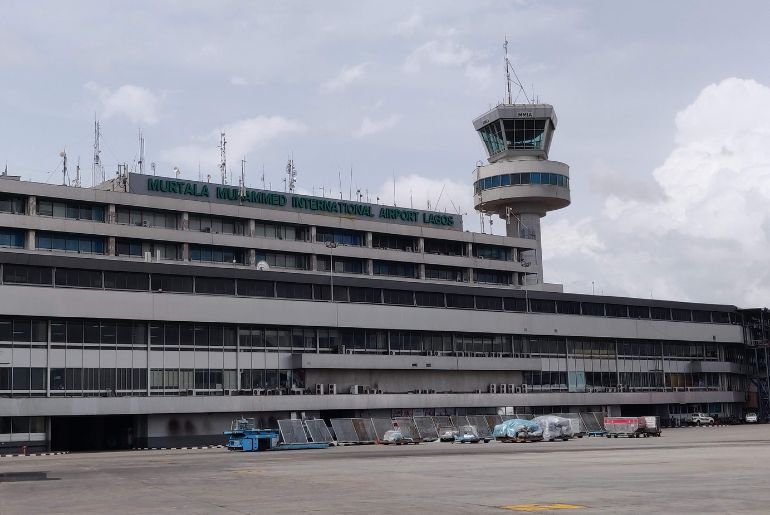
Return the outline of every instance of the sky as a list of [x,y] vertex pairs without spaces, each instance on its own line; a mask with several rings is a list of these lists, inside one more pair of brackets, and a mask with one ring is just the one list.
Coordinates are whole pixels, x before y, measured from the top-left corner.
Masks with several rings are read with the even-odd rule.
[[[570,164],[572,205],[545,216],[542,226],[545,281],[564,284],[565,291],[734,304],[743,307],[766,306],[770,295],[770,69],[767,65],[769,3],[763,2],[670,1],[626,2],[596,1],[257,2],[235,1],[33,2],[6,0],[0,26],[0,162],[25,180],[62,183],[60,151],[66,149],[71,173],[79,160],[85,187],[92,183],[94,117],[102,126],[102,160],[108,179],[122,162],[134,168],[139,156],[139,130],[145,135],[146,163],[154,162],[157,175],[173,176],[175,166],[183,178],[219,180],[219,133],[227,132],[229,173],[238,177],[244,158],[247,186],[268,188],[283,190],[286,161],[292,155],[298,171],[297,187],[301,192],[345,198],[359,190],[369,201],[464,213],[466,229],[480,231],[479,215],[473,211],[471,173],[487,157],[470,121],[504,99],[503,41],[507,38],[511,60],[529,95],[555,107],[559,120],[549,158]],[[491,231],[501,235],[504,225],[494,219]]]

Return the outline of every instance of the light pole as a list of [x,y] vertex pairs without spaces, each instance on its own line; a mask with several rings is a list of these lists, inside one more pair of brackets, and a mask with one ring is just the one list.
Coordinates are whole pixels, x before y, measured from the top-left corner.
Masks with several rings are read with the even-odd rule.
[[337,242],[333,241],[328,241],[325,243],[326,247],[330,249],[330,298],[332,303],[334,302],[333,277],[334,272],[333,253],[334,249],[338,246]]

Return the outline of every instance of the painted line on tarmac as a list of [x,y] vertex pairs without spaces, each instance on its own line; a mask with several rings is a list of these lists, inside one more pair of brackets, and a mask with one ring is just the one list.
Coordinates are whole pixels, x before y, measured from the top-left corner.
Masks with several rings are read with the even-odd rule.
[[53,456],[69,454],[69,451],[63,451],[61,452],[55,452],[35,453],[31,453],[25,454],[21,453],[9,454],[0,454],[0,458],[9,457],[19,457],[42,456]]
[[533,512],[548,511],[570,509],[585,509],[587,506],[561,503],[546,503],[544,504],[538,503],[532,504],[524,504],[501,506],[500,508],[505,510],[525,512]]

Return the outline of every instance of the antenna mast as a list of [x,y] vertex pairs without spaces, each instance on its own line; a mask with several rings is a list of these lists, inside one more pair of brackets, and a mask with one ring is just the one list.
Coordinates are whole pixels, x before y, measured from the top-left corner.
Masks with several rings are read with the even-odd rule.
[[221,180],[223,185],[227,184],[226,154],[226,137],[225,132],[221,132],[220,137],[220,142],[219,146],[220,150],[220,164]]
[[63,180],[62,185],[67,185],[67,158],[66,149],[61,151],[59,155],[63,160]]
[[288,161],[286,171],[287,177],[286,182],[288,186],[288,191],[292,193],[294,192],[295,188],[297,174],[296,169],[294,164],[293,155]]
[[95,117],[94,130],[94,154],[92,170],[92,186],[95,186],[105,181],[103,166],[100,157],[101,152],[100,147],[100,139],[101,135],[100,128],[100,121]]
[[81,186],[80,165],[80,157],[78,157],[78,159],[76,167],[76,175],[74,183],[72,185],[76,187],[80,187]]
[[246,161],[245,156],[241,161],[241,175],[239,183],[240,198],[244,199],[246,195],[245,178],[245,167]]
[[[504,59],[506,76],[507,96],[507,102],[509,105],[513,104],[511,83],[515,83],[518,87],[521,93],[523,93],[528,103],[533,103],[527,94],[525,89],[510,62],[508,54],[508,43],[507,38],[504,41],[504,49],[505,55]],[[511,71],[513,74],[514,80],[511,79]]]
[[144,154],[144,138],[141,129],[139,131],[139,136],[140,152],[138,166],[139,164],[139,173],[144,175],[144,161],[145,163]]

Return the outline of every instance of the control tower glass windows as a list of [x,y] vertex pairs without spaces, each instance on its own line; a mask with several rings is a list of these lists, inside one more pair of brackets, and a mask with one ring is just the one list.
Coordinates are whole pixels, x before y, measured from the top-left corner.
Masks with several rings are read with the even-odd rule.
[[25,202],[24,198],[20,197],[12,196],[8,195],[0,194],[0,212],[6,213],[17,214],[24,214],[25,210]]
[[505,136],[507,148],[515,150],[542,150],[545,139],[545,119],[511,119],[502,121],[505,129]]
[[358,246],[362,246],[364,242],[364,234],[360,232],[356,231],[318,227],[316,233],[316,242],[333,242],[341,245]]
[[477,195],[482,191],[499,187],[526,185],[550,185],[569,188],[569,179],[566,175],[546,172],[526,172],[522,173],[506,174],[488,177],[479,180],[474,183],[474,191]]
[[505,150],[505,142],[500,122],[499,120],[483,127],[478,131],[488,151],[489,155],[493,155]]

